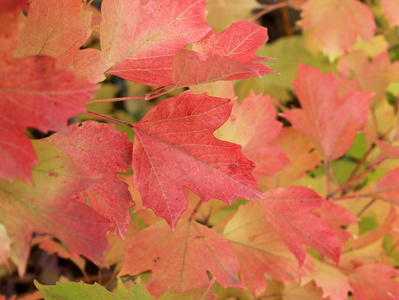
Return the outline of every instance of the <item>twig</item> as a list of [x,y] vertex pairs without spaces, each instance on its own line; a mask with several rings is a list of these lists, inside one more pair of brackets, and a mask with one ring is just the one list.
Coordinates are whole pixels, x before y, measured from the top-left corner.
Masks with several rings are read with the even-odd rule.
[[124,125],[128,126],[132,128],[134,127],[134,126],[126,122],[110,117],[98,114],[93,112],[87,111],[84,113],[88,114],[104,119],[109,121]]
[[271,5],[262,5],[262,6],[264,9],[258,13],[248,18],[247,17],[247,21],[252,22],[266,14],[269,13],[274,10],[288,6],[288,2],[284,1],[286,2],[283,2]]

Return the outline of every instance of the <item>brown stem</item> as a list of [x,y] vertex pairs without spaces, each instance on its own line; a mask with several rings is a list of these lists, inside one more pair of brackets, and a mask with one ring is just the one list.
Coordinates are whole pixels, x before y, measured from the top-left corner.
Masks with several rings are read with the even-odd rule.
[[132,128],[134,126],[126,122],[110,117],[95,113],[93,112],[87,111],[84,113],[88,114],[104,119],[109,121],[117,123],[128,126]]
[[271,5],[262,5],[262,6],[264,9],[258,13],[248,18],[247,17],[247,21],[252,22],[266,14],[269,13],[274,10],[288,6],[288,2],[286,1],[284,2],[283,2]]
[[370,201],[369,201],[357,215],[358,219],[367,209],[368,208],[376,201],[376,198],[374,198]]
[[[291,23],[289,13],[287,6],[284,6],[280,8],[280,11],[281,13],[284,26],[285,35],[287,36],[291,36],[292,34]],[[284,0],[280,0],[280,3],[286,3],[286,1]]]
[[85,102],[88,104],[98,103],[111,102],[125,101],[130,100],[144,100],[145,98],[145,96],[137,96],[133,97],[128,97],[112,98],[102,99],[92,100]]

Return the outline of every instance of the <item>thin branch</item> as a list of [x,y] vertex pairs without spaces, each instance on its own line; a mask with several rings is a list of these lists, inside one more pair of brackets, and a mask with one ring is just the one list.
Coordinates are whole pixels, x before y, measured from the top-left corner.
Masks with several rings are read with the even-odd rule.
[[95,113],[93,112],[87,111],[84,113],[91,115],[107,120],[113,122],[124,125],[128,126],[132,128],[134,126],[126,122],[110,117]]
[[360,212],[356,215],[358,218],[373,204],[376,200],[376,198],[374,198],[366,204]]
[[144,100],[145,98],[145,96],[137,96],[133,97],[126,97],[114,98],[102,99],[92,100],[85,102],[88,104],[98,103],[111,102],[125,101],[130,100]]
[[269,13],[274,10],[288,6],[288,2],[285,1],[280,3],[269,5],[262,5],[263,9],[263,10],[256,14],[248,18],[247,17],[247,21],[252,22],[266,14]]

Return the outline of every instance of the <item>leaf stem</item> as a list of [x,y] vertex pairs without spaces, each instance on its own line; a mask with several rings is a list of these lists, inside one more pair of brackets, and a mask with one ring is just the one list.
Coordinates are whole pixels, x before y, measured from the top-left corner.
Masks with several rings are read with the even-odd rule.
[[256,14],[248,18],[247,19],[248,22],[253,22],[257,19],[268,13],[269,13],[274,10],[288,6],[288,2],[287,1],[279,3],[270,5],[262,5],[263,10],[262,10]]
[[354,182],[362,178],[369,172],[374,169],[380,164],[381,164],[384,159],[383,155],[381,155],[377,160],[374,165],[373,165],[362,172],[358,175],[354,177],[350,180],[348,180],[345,184],[338,188],[333,192],[332,192],[330,196],[332,197],[335,194],[339,192],[343,191],[347,188]]
[[107,120],[113,122],[124,125],[128,126],[132,128],[134,126],[126,122],[110,117],[95,113],[93,112],[87,111],[84,113],[91,115]]
[[125,101],[130,100],[144,100],[145,98],[145,96],[137,96],[133,97],[128,97],[112,98],[102,99],[92,100],[85,102],[88,104],[98,103],[111,102]]
[[376,201],[376,198],[374,198],[366,204],[363,208],[363,209],[355,216],[359,218],[367,209],[368,208]]

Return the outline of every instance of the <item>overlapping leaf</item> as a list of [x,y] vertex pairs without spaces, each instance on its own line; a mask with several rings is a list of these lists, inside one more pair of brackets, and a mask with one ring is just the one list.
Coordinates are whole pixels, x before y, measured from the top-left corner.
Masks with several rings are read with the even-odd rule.
[[255,56],[256,51],[268,40],[267,29],[252,23],[241,21],[233,24],[227,29],[219,34],[215,34],[212,30],[206,36],[194,45],[193,48],[196,52],[184,49],[177,52],[173,62],[173,80],[174,88],[193,85],[219,80],[232,80],[263,76],[275,72],[261,63],[271,59]]
[[69,126],[67,134],[61,133],[57,133],[48,138],[48,141],[56,145],[70,156],[74,162],[78,164],[87,171],[93,174],[102,174],[101,178],[81,194],[84,204],[87,196],[93,209],[106,218],[114,225],[112,230],[123,239],[125,237],[127,226],[130,220],[130,214],[129,209],[133,203],[128,188],[127,184],[116,177],[117,172],[125,172],[131,166],[132,154],[132,144],[126,137],[125,133],[117,131],[114,126],[92,121],[89,121]]
[[321,254],[327,256],[337,263],[341,252],[341,248],[336,234],[329,226],[327,222],[313,215],[312,210],[320,207],[322,201],[327,201],[312,190],[304,187],[297,187],[293,186],[288,188],[280,188],[271,190],[262,194],[265,199],[256,199],[263,209],[268,219],[282,238],[289,249],[295,256],[301,265],[304,263],[305,255],[303,244],[311,246]]
[[391,26],[399,26],[399,2],[398,2],[394,0],[381,0],[380,3],[381,3],[381,7],[385,15]]
[[161,86],[170,85],[172,76],[172,63],[174,55],[177,51],[199,40],[211,29],[205,22],[205,0],[152,0],[143,5],[137,0],[108,0],[102,2],[102,20],[100,28],[101,40],[101,46],[107,58],[116,64],[108,73],[136,82],[150,85]]
[[211,229],[205,226],[192,221],[186,222],[182,221],[173,233],[165,222],[159,222],[143,230],[133,237],[132,242],[126,249],[126,257],[120,274],[139,274],[146,271],[151,270],[152,274],[148,284],[148,289],[150,293],[158,297],[167,290],[170,285],[175,292],[182,293],[188,291],[195,287],[200,288],[208,287],[211,281],[207,273],[209,271],[223,287],[241,287],[238,277],[239,266],[230,243]]
[[253,173],[255,177],[259,178],[265,176],[272,176],[277,172],[282,170],[290,162],[282,149],[275,147],[269,146],[269,143],[276,139],[282,129],[282,124],[276,120],[276,111],[272,103],[270,96],[256,95],[250,91],[250,95],[239,105],[235,102],[230,118],[217,132],[218,135],[221,139],[239,144],[243,147],[242,153],[250,159],[257,163],[257,165]]
[[354,271],[351,275],[350,282],[353,294],[355,300],[372,299],[390,300],[399,298],[399,282],[393,278],[399,275],[399,271],[392,267],[384,264],[380,264],[376,264],[364,265],[357,268]]
[[19,180],[10,183],[4,180],[0,180],[0,222],[6,226],[8,235],[12,242],[10,253],[10,258],[16,264],[20,276],[24,275],[33,232],[50,234],[65,243],[71,253],[75,254],[81,254],[94,261],[105,263],[102,253],[107,248],[107,242],[105,233],[109,230],[110,226],[106,220],[84,204],[78,203],[72,199],[72,195],[85,189],[95,182],[98,178],[82,170],[68,158],[66,154],[49,143],[43,142],[34,142],[40,163],[32,169],[33,185],[29,185]]
[[33,55],[47,55],[56,58],[56,66],[59,68],[71,68],[75,74],[83,76],[91,82],[95,83],[104,79],[104,73],[112,64],[103,55],[101,51],[94,49],[89,49],[79,50],[80,48],[90,35],[91,31],[91,12],[85,9],[86,4],[80,0],[72,0],[51,1],[37,0],[31,2],[29,13],[25,21],[25,25],[21,33],[19,44],[13,54],[18,57],[25,57]]
[[305,29],[313,29],[312,36],[316,42],[322,45],[323,50],[332,60],[336,58],[351,49],[356,43],[358,36],[364,40],[371,41],[376,27],[374,21],[373,15],[368,6],[356,0],[328,0],[324,1],[316,0],[308,0],[306,4],[302,6],[302,27]]
[[222,125],[228,119],[233,104],[232,100],[212,97],[205,94],[195,95],[188,91],[176,97],[165,100],[153,109],[140,121],[134,124],[135,139],[133,153],[134,186],[141,192],[144,207],[153,209],[157,216],[165,218],[173,230],[182,213],[187,208],[187,201],[183,191],[184,186],[188,188],[205,201],[214,198],[230,203],[236,198],[248,198],[260,195],[256,187],[257,183],[251,174],[255,164],[243,156],[238,145],[216,139],[213,135],[213,131]]
[[296,80],[293,84],[301,105],[302,109],[293,109],[282,115],[291,122],[294,127],[303,134],[311,138],[319,151],[324,157],[325,161],[329,162],[343,155],[350,147],[353,142],[356,133],[360,128],[366,124],[369,110],[369,102],[372,96],[370,93],[357,92],[347,93],[341,98],[338,97],[338,82],[332,73],[324,75],[318,70],[308,66],[300,65]]
[[310,258],[306,259],[304,265],[299,268],[298,262],[295,257],[285,245],[283,240],[270,222],[266,219],[263,210],[254,202],[249,202],[245,206],[241,206],[238,211],[225,227],[223,236],[232,243],[236,255],[240,263],[240,271],[242,282],[252,288],[254,294],[258,296],[266,290],[267,283],[264,274],[266,273],[276,279],[283,282],[296,281],[300,276],[309,275],[314,266]]
[[389,172],[382,177],[373,188],[373,194],[377,197],[386,201],[387,201],[395,203],[399,203],[399,168],[395,168],[395,169]]

